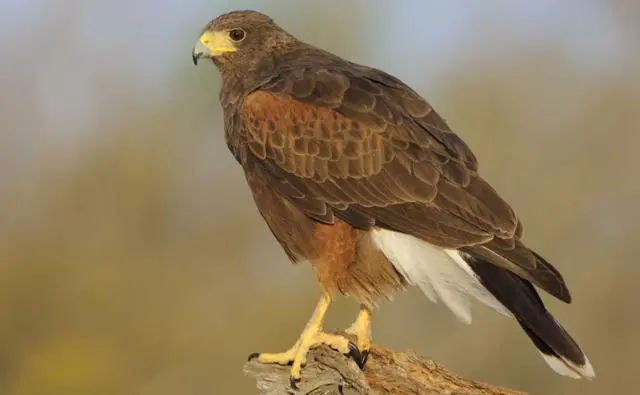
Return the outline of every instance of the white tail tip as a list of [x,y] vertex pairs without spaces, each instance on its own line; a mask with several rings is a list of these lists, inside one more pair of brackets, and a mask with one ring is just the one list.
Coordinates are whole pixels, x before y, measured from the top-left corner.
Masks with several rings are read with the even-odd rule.
[[557,373],[564,376],[576,379],[584,378],[588,380],[595,378],[595,372],[588,358],[585,355],[585,363],[582,365],[577,365],[563,358],[552,355],[548,355],[540,353],[547,364]]

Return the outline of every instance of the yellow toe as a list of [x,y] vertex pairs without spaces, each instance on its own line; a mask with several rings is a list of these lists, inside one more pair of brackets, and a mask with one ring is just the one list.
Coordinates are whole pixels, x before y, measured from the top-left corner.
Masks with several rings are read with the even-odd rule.
[[343,354],[348,354],[350,351],[349,340],[343,336],[323,332],[319,332],[315,338],[310,348],[314,348],[323,345],[327,345],[333,349]]
[[318,331],[303,339],[298,348],[292,365],[291,372],[292,379],[293,378],[299,379],[302,365],[306,362],[306,357],[310,349],[318,347],[322,345],[326,345],[339,352],[344,354],[348,354],[352,353],[349,340],[343,336]]
[[285,352],[277,353],[260,353],[257,357],[257,361],[261,363],[270,363],[274,364],[287,365],[293,362],[297,352],[298,348],[298,343],[292,347]]
[[347,329],[347,333],[355,335],[357,339],[357,345],[360,351],[364,352],[369,350],[371,346],[371,311],[364,307],[363,307],[358,315],[356,319],[349,329]]

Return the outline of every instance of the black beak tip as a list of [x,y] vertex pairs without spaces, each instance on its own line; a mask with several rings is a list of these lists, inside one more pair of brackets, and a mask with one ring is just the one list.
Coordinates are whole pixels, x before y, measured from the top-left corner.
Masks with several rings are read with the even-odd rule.
[[194,53],[192,53],[192,58],[194,65],[198,66],[197,65],[199,56]]

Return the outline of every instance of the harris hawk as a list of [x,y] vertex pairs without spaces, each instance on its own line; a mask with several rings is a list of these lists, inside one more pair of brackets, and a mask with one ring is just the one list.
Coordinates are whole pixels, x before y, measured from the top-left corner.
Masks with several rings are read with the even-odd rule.
[[[583,351],[546,309],[534,285],[569,304],[571,295],[560,273],[547,261],[522,243],[523,225],[509,204],[479,175],[477,159],[470,149],[420,95],[391,74],[357,64],[296,39],[264,14],[253,11],[235,11],[219,16],[205,26],[192,52],[194,64],[204,58],[211,59],[223,77],[219,98],[223,109],[226,144],[243,169],[258,211],[292,262],[311,262],[323,291],[316,308],[298,341],[286,352],[251,354],[262,363],[291,363],[292,386],[300,379],[301,367],[310,348],[324,344],[352,356],[362,368],[371,343],[371,316],[379,301],[408,286],[415,285],[432,301],[441,300],[463,323],[471,322],[469,295],[501,313],[515,318],[550,367],[560,374],[574,378],[593,378],[595,372]],[[323,332],[323,318],[334,295],[350,295],[360,303],[362,309],[348,331],[355,335],[357,345],[342,336]]]

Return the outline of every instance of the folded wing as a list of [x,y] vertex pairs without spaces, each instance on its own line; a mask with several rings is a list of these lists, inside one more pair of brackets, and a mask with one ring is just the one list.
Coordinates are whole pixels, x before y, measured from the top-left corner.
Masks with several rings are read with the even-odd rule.
[[240,116],[242,126],[235,131],[245,153],[243,163],[247,172],[257,168],[269,177],[269,184],[302,212],[319,222],[332,223],[336,216],[359,228],[379,227],[412,235],[442,248],[466,250],[531,282],[562,300],[570,302],[569,292],[560,274],[546,261],[521,243],[522,227],[514,211],[477,172],[477,162],[472,152],[421,97],[397,79],[376,70],[352,66],[346,67],[310,68],[281,73],[277,78],[250,94],[244,101]]

